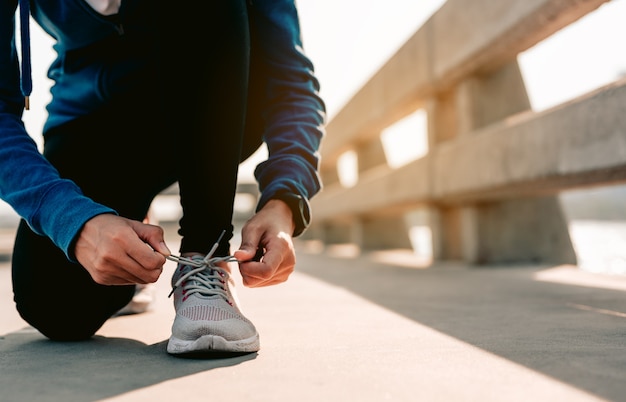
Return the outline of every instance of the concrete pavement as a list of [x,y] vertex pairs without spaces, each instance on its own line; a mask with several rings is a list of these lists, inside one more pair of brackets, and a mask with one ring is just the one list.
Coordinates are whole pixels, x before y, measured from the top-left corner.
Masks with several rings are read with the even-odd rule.
[[261,352],[252,355],[207,360],[174,358],[166,354],[165,347],[174,313],[168,294],[172,262],[158,283],[156,308],[147,314],[110,319],[93,340],[79,343],[52,343],[27,326],[15,312],[11,299],[9,261],[0,261],[0,402],[51,401],[373,401],[626,401],[626,278],[586,274],[575,268],[530,266],[477,268],[451,264],[426,268],[399,253],[357,255],[337,254],[335,248],[313,253],[309,243],[298,243],[299,257],[297,272],[284,285],[261,289],[237,288],[245,314],[254,321],[261,335]]

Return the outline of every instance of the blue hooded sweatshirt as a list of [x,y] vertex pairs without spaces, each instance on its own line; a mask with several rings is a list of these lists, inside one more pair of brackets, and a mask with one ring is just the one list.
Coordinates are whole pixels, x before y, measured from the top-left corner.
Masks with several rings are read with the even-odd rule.
[[[29,14],[56,41],[54,47],[58,56],[51,66],[48,75],[54,82],[51,102],[47,105],[48,117],[43,132],[91,112],[107,101],[108,90],[113,90],[111,77],[105,76],[103,66],[93,65],[88,68],[75,68],[67,53],[77,54],[114,35],[141,29],[146,26],[141,8],[151,6],[148,0],[123,0],[116,22],[97,13],[83,0],[0,0],[0,198],[7,202],[28,224],[36,233],[49,237],[70,259],[74,260],[72,245],[84,224],[95,215],[117,212],[86,197],[72,181],[60,177],[58,172],[40,153],[36,144],[26,131],[21,117],[31,90],[29,33],[28,26]],[[319,96],[319,84],[311,62],[303,52],[295,0],[248,0],[251,35],[251,81],[245,129],[262,133],[269,152],[269,158],[256,167],[255,174],[261,193],[257,210],[280,193],[301,195],[306,202],[322,188],[318,174],[319,148],[324,133],[325,107]],[[20,17],[21,66],[16,45],[16,15]],[[130,75],[136,66],[129,61],[127,70]]]

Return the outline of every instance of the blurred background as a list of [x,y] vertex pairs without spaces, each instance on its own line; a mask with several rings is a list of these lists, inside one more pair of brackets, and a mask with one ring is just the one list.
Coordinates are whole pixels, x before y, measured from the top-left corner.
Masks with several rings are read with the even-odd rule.
[[[387,0],[383,2],[371,0],[298,0],[305,51],[313,61],[322,87],[321,94],[327,105],[328,121],[332,120],[357,93],[446,1],[442,0]],[[517,59],[532,111],[542,112],[620,79],[626,75],[626,53],[624,49],[626,0],[613,0],[519,54]],[[577,257],[577,264],[581,269],[626,276],[626,185],[612,185],[558,192],[558,198],[566,219],[570,238]],[[380,138],[388,165],[393,169],[398,169],[427,155],[429,151],[428,128],[428,113],[422,107],[398,123],[382,131]],[[29,133],[40,143],[41,128],[46,117],[45,106],[49,99],[50,82],[46,77],[46,70],[54,55],[51,41],[35,23],[31,24],[34,86],[30,109],[24,117]],[[244,220],[253,210],[256,199],[255,187],[252,173],[255,166],[266,157],[266,150],[262,149],[241,167],[240,176],[242,190],[237,199],[237,217]],[[161,222],[175,222],[181,214],[174,188],[158,198],[153,206],[153,218]],[[354,187],[358,181],[357,154],[347,150],[338,160],[338,177],[340,184],[346,188]],[[10,246],[9,235],[19,220],[9,206],[0,201],[0,225],[3,229],[3,258],[9,258],[6,251]],[[428,261],[433,259],[432,234],[418,231],[411,238],[410,251]],[[306,237],[311,243],[328,240],[314,230]]]

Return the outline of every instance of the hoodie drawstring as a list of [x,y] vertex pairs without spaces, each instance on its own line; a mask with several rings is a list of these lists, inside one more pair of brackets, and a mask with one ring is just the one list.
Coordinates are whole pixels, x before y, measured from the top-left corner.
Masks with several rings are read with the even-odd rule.
[[24,97],[24,106],[26,110],[29,110],[29,97],[32,91],[32,77],[31,64],[30,41],[29,19],[30,15],[30,0],[19,0],[20,18],[21,58],[21,90]]

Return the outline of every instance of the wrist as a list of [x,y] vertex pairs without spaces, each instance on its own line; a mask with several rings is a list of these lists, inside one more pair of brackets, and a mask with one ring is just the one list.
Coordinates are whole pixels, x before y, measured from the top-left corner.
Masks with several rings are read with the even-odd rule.
[[287,203],[280,199],[270,199],[262,209],[265,210],[272,214],[277,219],[285,221],[290,230],[286,230],[291,234],[295,231],[296,225],[294,221],[293,213],[290,207]]
[[289,209],[293,226],[292,236],[295,237],[301,234],[310,224],[310,208],[308,203],[304,197],[293,193],[283,192],[275,195],[268,203],[272,201],[276,201],[287,207]]

